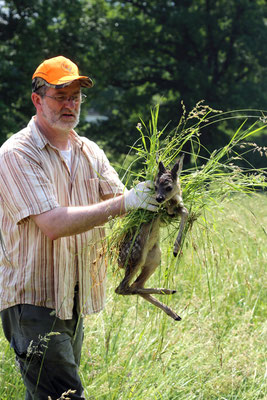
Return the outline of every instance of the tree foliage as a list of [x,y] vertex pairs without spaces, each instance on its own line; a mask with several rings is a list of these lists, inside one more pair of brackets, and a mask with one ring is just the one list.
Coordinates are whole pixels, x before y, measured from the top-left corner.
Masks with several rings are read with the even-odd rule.
[[[265,49],[267,38],[267,9],[265,0],[172,0],[124,0],[61,1],[57,0],[10,0],[1,2],[0,23],[0,71],[2,79],[0,83],[1,141],[25,125],[34,111],[30,98],[32,72],[46,58],[61,54],[70,58],[78,64],[82,73],[88,74],[95,80],[95,87],[88,92],[88,102],[84,108],[84,116],[89,109],[94,109],[108,117],[107,121],[100,124],[90,124],[82,120],[80,128],[81,133],[103,142],[113,152],[127,152],[127,146],[132,145],[138,136],[135,126],[140,117],[146,119],[152,106],[161,102],[161,122],[174,125],[178,122],[181,111],[181,99],[189,110],[201,99],[214,108],[225,110],[251,108],[262,109],[266,108],[267,93],[266,74],[267,57]],[[224,142],[225,132],[212,130],[204,134],[202,140],[204,145],[213,147]],[[226,126],[225,131],[231,129]]]

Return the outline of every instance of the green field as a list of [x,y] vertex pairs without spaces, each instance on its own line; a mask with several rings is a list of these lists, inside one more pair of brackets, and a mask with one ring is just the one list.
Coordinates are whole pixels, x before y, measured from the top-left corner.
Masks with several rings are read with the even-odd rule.
[[[115,265],[110,265],[106,311],[85,318],[85,339],[80,371],[88,400],[131,400],[194,400],[254,400],[267,398],[266,377],[266,327],[267,207],[267,196],[243,195],[226,200],[223,208],[219,206],[205,212],[198,220],[188,234],[184,245],[183,254],[179,260],[172,258],[171,240],[166,229],[162,231],[162,265],[150,280],[151,286],[177,288],[177,294],[163,298],[183,317],[181,322],[173,321],[162,312],[140,298],[118,296],[113,292],[122,275]],[[0,330],[0,374],[0,400],[22,400],[24,390],[9,347]]]

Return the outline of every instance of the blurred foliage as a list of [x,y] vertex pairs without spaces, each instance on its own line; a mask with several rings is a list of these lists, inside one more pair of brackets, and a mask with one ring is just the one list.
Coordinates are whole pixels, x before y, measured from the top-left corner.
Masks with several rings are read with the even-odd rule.
[[[267,55],[265,49],[267,38],[267,6],[265,0],[173,0],[153,0],[149,1],[137,0],[116,1],[112,0],[79,0],[75,1],[43,0],[9,0],[0,2],[0,75],[0,103],[1,143],[11,134],[24,127],[34,111],[30,98],[32,73],[44,59],[61,54],[70,58],[78,64],[82,74],[88,74],[95,82],[95,86],[88,91],[88,101],[83,107],[79,132],[102,144],[114,160],[118,160],[117,155],[126,153],[140,135],[135,127],[139,120],[149,118],[151,107],[159,103],[161,107],[160,123],[164,126],[168,122],[170,129],[177,124],[182,114],[181,100],[189,111],[201,98],[213,108],[225,111],[237,109],[266,109],[267,91]],[[210,151],[225,144],[237,127],[231,122],[202,132],[201,141]],[[85,117],[90,109],[108,117],[106,121],[92,124],[85,121]],[[266,163],[266,159],[253,152],[250,160],[260,166]],[[257,139],[258,146],[264,146],[267,132],[263,132]]]

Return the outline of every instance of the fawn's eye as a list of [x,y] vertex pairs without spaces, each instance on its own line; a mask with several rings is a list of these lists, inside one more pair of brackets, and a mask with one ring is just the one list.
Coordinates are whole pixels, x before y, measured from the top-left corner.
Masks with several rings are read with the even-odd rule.
[[166,187],[165,191],[166,189],[166,192],[169,192],[173,189],[171,188],[173,187],[170,186]]
[[155,187],[155,191],[157,191],[158,188],[155,184],[154,189]]

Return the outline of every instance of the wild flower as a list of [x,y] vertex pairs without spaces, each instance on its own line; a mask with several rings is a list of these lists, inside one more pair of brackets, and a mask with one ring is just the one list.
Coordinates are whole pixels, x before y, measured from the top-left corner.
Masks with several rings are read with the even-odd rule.
[[41,356],[43,355],[45,350],[47,349],[49,340],[51,336],[60,335],[60,333],[58,332],[51,332],[49,333],[48,333],[44,336],[38,335],[38,340],[37,342],[32,340],[31,341],[27,349],[26,357],[29,358],[30,358],[35,355],[37,356]]
[[[69,395],[69,394],[73,394],[76,393],[76,390],[71,390],[71,389],[63,393],[62,394],[57,400],[71,400],[70,397],[65,397]],[[52,400],[53,399],[49,396],[48,395],[48,400]]]

